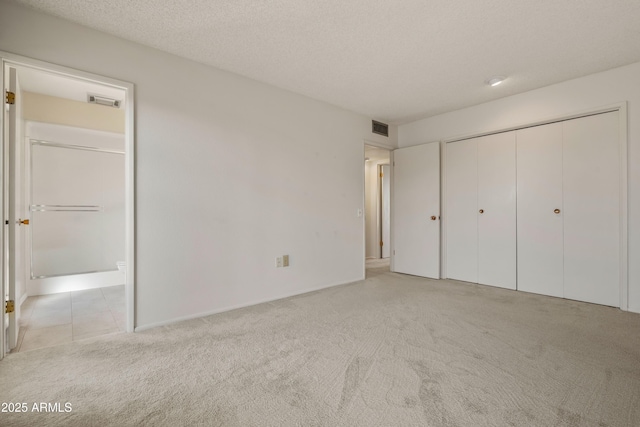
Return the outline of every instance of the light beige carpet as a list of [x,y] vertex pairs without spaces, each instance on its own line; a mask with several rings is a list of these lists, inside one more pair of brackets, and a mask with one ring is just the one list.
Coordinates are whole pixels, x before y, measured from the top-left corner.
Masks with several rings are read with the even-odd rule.
[[0,425],[47,426],[180,426],[184,425],[235,426],[640,426],[640,316],[605,307],[450,281],[436,281],[382,272],[361,282],[134,334],[121,334],[11,355],[0,363],[0,402],[32,403],[46,402],[71,403],[71,413],[0,413]]

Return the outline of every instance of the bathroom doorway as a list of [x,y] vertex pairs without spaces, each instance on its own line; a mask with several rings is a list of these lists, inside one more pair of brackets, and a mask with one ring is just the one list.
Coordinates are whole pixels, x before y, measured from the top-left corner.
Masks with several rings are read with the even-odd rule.
[[3,289],[7,300],[13,301],[14,311],[3,318],[3,353],[30,350],[106,334],[133,330],[133,110],[132,85],[7,54],[2,54],[5,89],[13,94],[14,102],[6,106],[3,143],[5,167],[3,200],[5,219],[3,237],[5,253]]

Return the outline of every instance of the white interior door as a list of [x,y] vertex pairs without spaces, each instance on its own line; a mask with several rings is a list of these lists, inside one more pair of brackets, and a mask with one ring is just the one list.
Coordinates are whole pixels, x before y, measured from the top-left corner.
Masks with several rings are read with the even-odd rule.
[[440,254],[440,152],[438,143],[422,145],[394,150],[393,213],[393,246],[394,254],[393,271],[403,273],[432,278],[439,278]]
[[447,239],[446,274],[448,278],[476,283],[478,282],[478,164],[477,160],[478,148],[478,138],[448,143],[446,147],[446,216],[446,230]]
[[620,303],[619,293],[620,267],[620,206],[618,112],[612,112],[563,122],[563,150],[564,240],[564,294],[566,298],[618,307]]
[[517,145],[517,290],[559,297],[563,297],[563,195],[562,184],[563,180],[562,161],[562,122],[518,130],[516,134]]
[[477,198],[478,216],[478,283],[516,290],[516,155],[515,131],[502,133],[480,137],[477,144],[478,160],[477,173],[478,194]]
[[380,213],[381,235],[382,244],[381,249],[381,258],[389,258],[391,253],[390,238],[390,191],[391,187],[390,182],[390,166],[387,164],[380,166],[381,170],[381,193],[380,197],[381,203]]

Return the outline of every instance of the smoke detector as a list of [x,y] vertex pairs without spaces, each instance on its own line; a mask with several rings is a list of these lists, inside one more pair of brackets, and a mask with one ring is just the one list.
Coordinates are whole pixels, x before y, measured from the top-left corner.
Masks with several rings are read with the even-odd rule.
[[87,93],[87,102],[91,104],[95,104],[105,106],[116,108],[120,108],[122,101],[106,97],[101,95]]

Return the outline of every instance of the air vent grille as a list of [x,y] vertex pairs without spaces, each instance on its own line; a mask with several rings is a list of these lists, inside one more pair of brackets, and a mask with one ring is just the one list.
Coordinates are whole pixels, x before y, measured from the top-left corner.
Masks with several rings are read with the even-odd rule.
[[388,124],[383,123],[373,120],[372,121],[372,132],[378,134],[388,137]]
[[94,94],[87,94],[87,102],[93,104],[101,105],[116,108],[120,108],[121,104],[121,101],[103,96],[98,95]]

